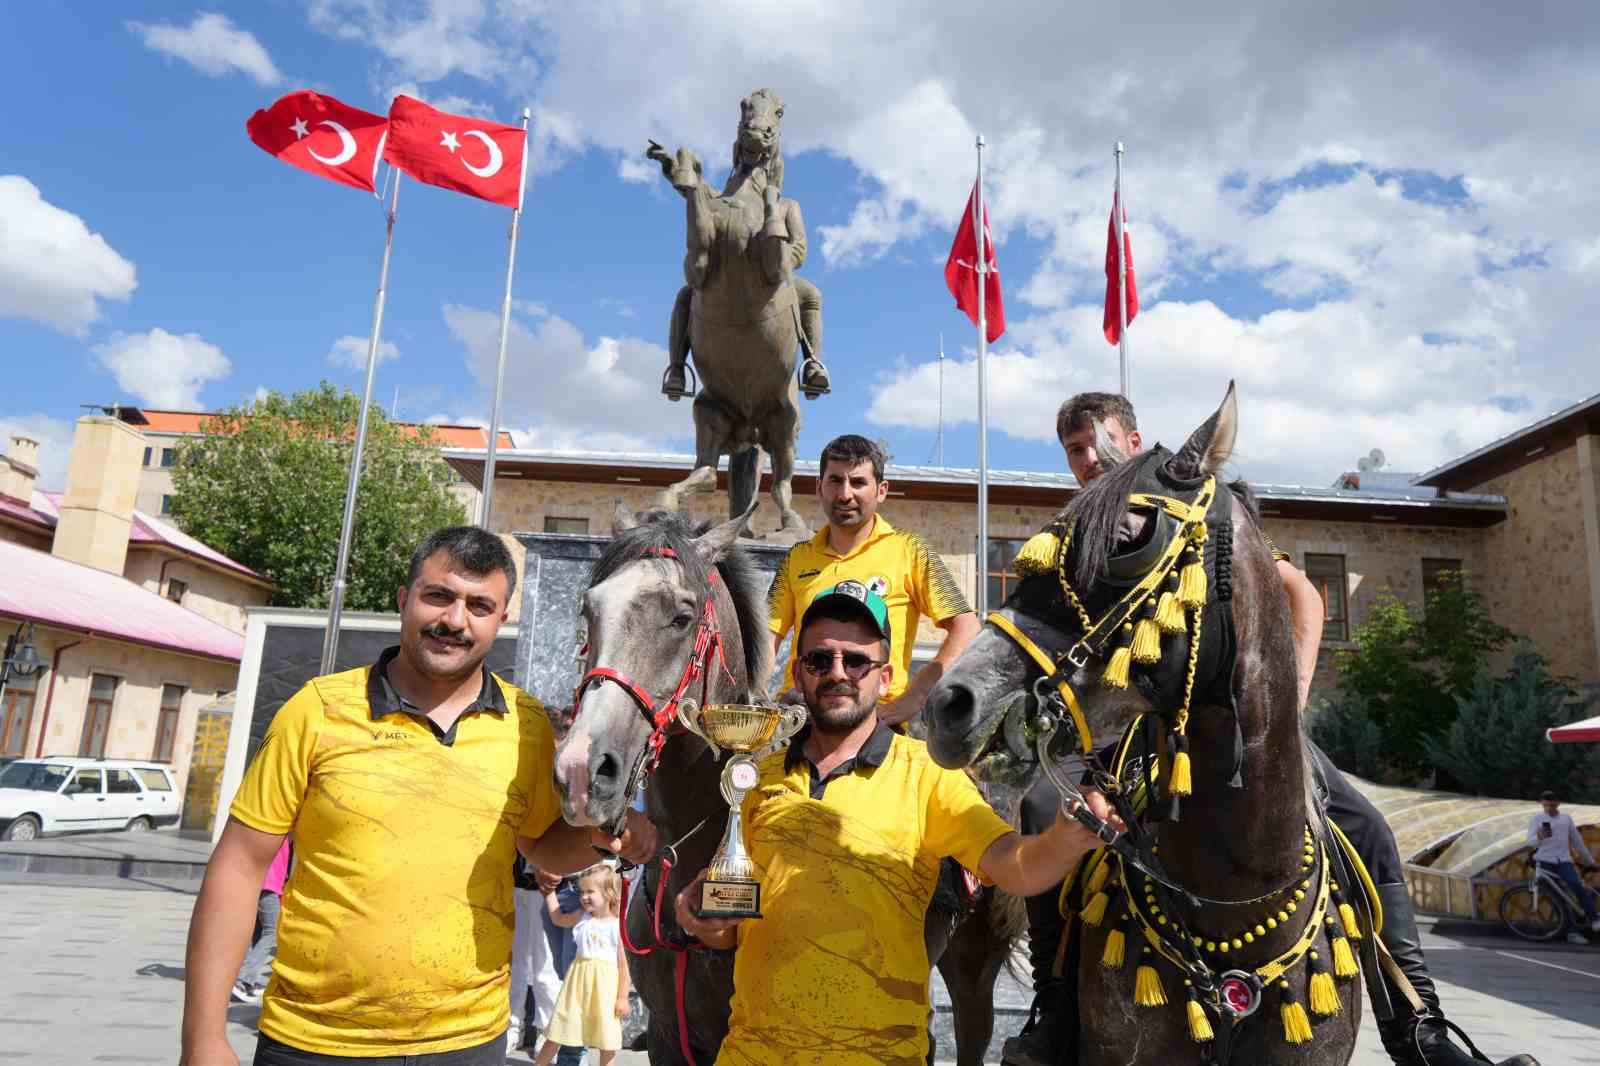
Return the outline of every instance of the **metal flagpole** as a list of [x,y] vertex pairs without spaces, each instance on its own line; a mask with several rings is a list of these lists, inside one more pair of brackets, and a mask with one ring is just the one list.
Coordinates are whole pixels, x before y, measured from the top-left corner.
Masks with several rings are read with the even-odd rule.
[[1130,397],[1130,387],[1127,342],[1127,305],[1124,220],[1125,210],[1121,197],[1122,157],[1124,150],[1124,144],[1119,141],[1115,143],[1114,152],[1116,167],[1114,202],[1118,268],[1118,290],[1120,325],[1119,340],[1120,392],[1125,397]]
[[347,584],[346,580],[360,478],[380,340],[401,172],[392,168],[394,183],[386,219],[386,233],[367,359],[364,388],[353,449],[327,624],[319,673],[333,673],[338,645],[340,623]]
[[978,307],[978,455],[978,527],[976,595],[977,613],[980,620],[988,616],[987,575],[988,518],[987,421],[986,370],[987,342],[986,301],[987,252],[983,184],[983,151],[986,141],[980,133],[976,138],[977,160],[977,175],[974,200],[974,224],[977,252],[976,258]]
[[943,371],[944,354],[941,330],[939,337],[939,366],[938,413],[937,460],[939,468],[945,468],[943,411],[942,410],[944,369]]
[[[489,436],[484,471],[479,526],[488,531],[490,527],[495,468],[512,296],[513,280],[522,206],[522,196],[519,190],[518,206],[514,210],[510,229],[508,262],[500,328],[498,357]],[[525,140],[523,156],[523,184],[525,185],[527,154],[526,140],[531,114],[530,109],[524,108],[522,122]]]

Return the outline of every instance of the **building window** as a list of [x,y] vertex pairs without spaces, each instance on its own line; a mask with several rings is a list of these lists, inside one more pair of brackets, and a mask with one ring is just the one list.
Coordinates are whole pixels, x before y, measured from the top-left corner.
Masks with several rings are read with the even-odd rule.
[[1324,624],[1322,640],[1348,640],[1348,625],[1346,563],[1345,556],[1337,554],[1309,554],[1305,555],[1305,574],[1322,597],[1324,605]]
[[587,534],[589,530],[589,520],[584,518],[547,516],[544,520],[544,532],[549,533],[576,534]]
[[160,513],[163,515],[170,515],[172,512],[172,496],[169,494],[164,494],[161,499],[161,504]]
[[5,684],[4,692],[0,697],[0,756],[25,756],[35,699],[38,673],[26,677],[14,676]]
[[143,454],[143,458],[142,465],[147,468],[151,466],[153,452],[153,448],[149,447],[145,447]]
[[161,455],[161,467],[166,468],[170,468],[174,465],[176,458],[176,449],[170,448],[163,448]]
[[986,575],[989,607],[993,609],[1002,604],[1016,585],[1018,579],[1011,571],[1011,567],[1025,542],[1025,538],[992,538],[988,539],[986,558]]
[[187,583],[178,579],[168,579],[166,598],[175,603],[181,604],[188,589]]
[[172,762],[178,728],[178,724],[181,711],[181,702],[186,690],[183,686],[166,683],[163,687],[157,727],[155,748],[153,756],[154,761]]
[[1425,558],[1421,560],[1423,584],[1424,622],[1436,621],[1429,617],[1429,604],[1439,594],[1447,591],[1461,589],[1463,581],[1462,561],[1458,559]]
[[115,694],[118,686],[118,679],[112,675],[95,674],[92,678],[78,754],[83,757],[104,758]]

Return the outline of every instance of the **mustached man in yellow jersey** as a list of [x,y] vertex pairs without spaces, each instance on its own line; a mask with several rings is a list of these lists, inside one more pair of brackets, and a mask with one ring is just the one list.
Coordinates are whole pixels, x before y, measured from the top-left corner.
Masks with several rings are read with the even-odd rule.
[[[890,489],[884,475],[885,455],[874,442],[850,433],[831,440],[822,450],[816,491],[828,524],[814,536],[794,546],[776,574],[769,596],[769,620],[775,658],[785,636],[797,628],[801,614],[821,590],[846,579],[861,582],[884,599],[895,634],[889,658],[896,666],[877,711],[881,720],[896,726],[918,715],[927,694],[979,631],[979,622],[942,559],[917,534],[893,528],[879,510]],[[919,621],[925,615],[947,634],[935,658],[912,677],[910,669]],[[792,656],[785,675],[787,686],[801,681]]]
[[232,803],[229,820],[209,862],[189,931],[181,1066],[238,1066],[225,1032],[231,984],[249,942],[263,873],[286,835],[293,832],[296,862],[285,886],[276,960],[262,1003],[255,1066],[320,1066],[402,1056],[414,1066],[501,1066],[509,1015],[508,975],[515,921],[511,867],[518,848],[539,869],[559,873],[589,866],[597,844],[641,862],[657,848],[653,826],[634,811],[620,840],[562,822],[553,776],[554,738],[544,708],[531,696],[491,675],[484,666],[516,583],[515,563],[498,536],[464,525],[432,533],[413,554],[408,585],[397,592],[402,641],[369,666],[312,679],[277,711]]

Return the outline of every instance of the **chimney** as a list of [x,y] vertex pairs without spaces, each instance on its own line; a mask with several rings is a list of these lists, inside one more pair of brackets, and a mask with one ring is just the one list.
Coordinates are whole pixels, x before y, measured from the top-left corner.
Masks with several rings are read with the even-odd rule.
[[59,507],[59,517],[52,550],[55,556],[117,574],[123,575],[145,439],[139,430],[114,417],[91,415],[78,419],[69,462],[67,487]]
[[30,505],[37,473],[38,441],[21,434],[10,437],[10,448],[8,454],[0,459],[0,496],[7,496],[19,500],[25,505]]

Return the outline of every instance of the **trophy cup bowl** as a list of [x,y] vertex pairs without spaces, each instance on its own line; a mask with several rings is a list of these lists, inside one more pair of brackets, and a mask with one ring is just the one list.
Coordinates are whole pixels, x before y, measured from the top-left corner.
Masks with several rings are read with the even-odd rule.
[[805,726],[808,716],[803,708],[747,704],[716,704],[699,707],[687,699],[680,705],[679,720],[684,727],[704,739],[716,754],[731,753],[721,772],[721,792],[730,809],[725,833],[711,861],[701,892],[700,915],[715,918],[760,918],[760,874],[743,841],[741,807],[745,795],[760,780],[754,752],[788,739]]

